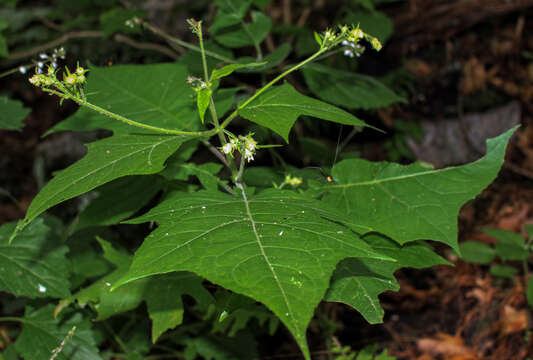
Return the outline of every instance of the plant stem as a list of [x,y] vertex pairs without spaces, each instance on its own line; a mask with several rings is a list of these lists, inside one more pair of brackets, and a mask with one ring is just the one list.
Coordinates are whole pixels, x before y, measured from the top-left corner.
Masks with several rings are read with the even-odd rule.
[[302,67],[316,58],[322,54],[328,49],[322,48],[314,54],[286,71],[279,75],[256,92],[249,98],[240,105],[238,106],[236,110],[229,115],[221,125],[222,129],[226,127],[238,114],[239,110],[244,108],[251,102],[277,82],[282,79],[289,74]]
[[[166,33],[162,30],[146,22],[143,22],[142,25],[151,31],[155,34],[160,36],[166,40],[177,44],[181,46],[194,51],[201,52],[200,47],[194,45],[186,42],[180,39],[174,37]],[[206,50],[205,55],[209,56],[218,60],[233,64],[238,62],[234,60],[218,54],[210,51]]]
[[25,323],[25,319],[16,317],[0,317],[0,322],[16,322]]
[[237,174],[234,178],[234,182],[242,188],[243,185],[242,185],[241,181],[243,173],[245,166],[245,159],[244,155],[241,155],[239,170]]
[[172,135],[193,136],[210,136],[216,133],[220,132],[220,130],[214,129],[206,131],[189,132],[187,131],[175,130],[162,128],[140,123],[127,118],[118,114],[111,112],[91,103],[82,100],[74,97],[69,96],[69,98],[77,103],[82,106],[85,106],[95,111],[107,116],[125,123],[129,125],[145,129],[154,131],[160,133]]
[[124,353],[129,353],[129,351],[128,347],[124,342],[115,332],[111,327],[105,320],[103,323],[104,327],[111,335],[116,342]]
[[[227,142],[225,135],[221,130],[212,95],[212,92],[209,99],[209,109],[215,129],[217,130],[217,133],[221,146],[224,146]],[[207,65],[206,56],[203,39],[202,24],[200,21],[198,24],[198,34],[200,46],[204,76],[204,82],[210,86],[209,81],[209,73]],[[230,168],[233,173],[235,166],[233,162],[227,159],[225,155],[217,151],[217,155],[221,155],[218,157],[224,160],[221,161]]]
[[257,43],[254,38],[253,35],[249,29],[247,24],[241,19],[241,25],[243,29],[253,42],[257,55],[256,57],[257,61],[261,61],[263,58],[262,50],[261,49],[260,44]]
[[[203,38],[202,25],[200,21],[198,24],[198,34],[200,46],[204,76],[204,80],[205,84],[209,84],[209,74],[206,57],[206,52],[204,46]],[[217,115],[215,106],[213,101],[212,94],[209,101],[209,109],[213,122],[215,126],[215,129],[219,130],[220,126]],[[219,131],[218,136],[222,147],[227,141],[223,132]]]

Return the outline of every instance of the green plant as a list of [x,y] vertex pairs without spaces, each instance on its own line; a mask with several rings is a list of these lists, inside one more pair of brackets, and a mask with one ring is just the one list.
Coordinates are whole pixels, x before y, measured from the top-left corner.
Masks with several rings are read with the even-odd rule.
[[533,226],[526,224],[525,229],[528,235],[526,240],[522,235],[506,230],[494,228],[486,228],[482,230],[496,240],[495,246],[491,246],[481,242],[472,240],[466,241],[460,244],[460,248],[463,260],[468,262],[488,265],[492,263],[495,258],[499,257],[504,264],[493,264],[490,267],[491,274],[496,277],[507,278],[513,278],[519,271],[515,266],[505,264],[511,262],[521,262],[525,282],[526,294],[529,306],[533,307],[533,280],[529,275],[529,263],[533,247]]
[[376,344],[370,345],[365,347],[357,352],[353,351],[350,346],[342,346],[337,339],[333,338],[333,345],[331,346],[331,350],[334,356],[334,360],[396,360],[396,357],[390,356],[388,355],[386,350],[384,350],[378,354],[376,354],[377,346]]
[[[456,217],[461,206],[488,185],[498,173],[512,129],[487,142],[487,153],[481,160],[459,167],[435,170],[416,164],[405,166],[354,159],[338,162],[331,168],[331,181],[315,181],[303,170],[281,165],[281,177],[272,168],[259,172],[250,166],[262,150],[282,162],[275,148],[281,140],[288,142],[290,129],[301,115],[345,125],[374,128],[341,108],[303,95],[287,82],[279,84],[288,75],[302,68],[308,85],[329,80],[329,86],[347,73],[331,72],[322,65],[310,64],[340,51],[361,51],[357,44],[365,38],[376,51],[382,43],[358,26],[343,26],[314,35],[318,49],[304,60],[280,70],[279,74],[251,94],[220,86],[235,72],[269,74],[288,54],[283,45],[271,54],[263,54],[261,44],[273,25],[261,11],[252,11],[249,23],[246,17],[251,1],[217,1],[219,11],[209,32],[219,45],[205,42],[202,21],[188,20],[199,41],[198,47],[173,38],[134,15],[124,22],[129,28],[143,27],[193,51],[175,63],[96,67],[59,71],[53,63],[36,65],[37,72],[29,81],[44,91],[77,103],[82,108],[51,131],[107,129],[114,135],[89,144],[87,156],[54,176],[33,200],[23,220],[0,227],[0,289],[19,297],[48,299],[48,305],[38,303],[26,309],[24,317],[3,317],[0,321],[18,321],[25,325],[14,346],[16,351],[27,359],[44,358],[69,335],[56,359],[100,359],[97,346],[100,330],[109,333],[127,359],[142,358],[152,346],[138,334],[148,319],[132,317],[117,334],[112,327],[121,315],[145,302],[152,325],[151,340],[156,350],[178,358],[255,358],[254,337],[242,331],[251,320],[273,332],[280,320],[294,337],[306,359],[311,359],[305,332],[319,301],[344,302],[359,311],[370,323],[381,323],[384,313],[377,298],[380,292],[399,289],[393,273],[402,266],[419,268],[448,263],[423,241],[430,238],[458,250]],[[347,108],[373,108],[402,99],[375,79],[355,76],[368,100],[329,100]],[[120,247],[113,234],[99,228],[119,223],[126,224],[157,223],[156,227],[132,255]],[[66,228],[56,218],[42,214],[56,205],[95,189],[101,194]],[[219,161],[196,164],[190,157],[202,145]],[[233,58],[233,53],[220,54],[226,50],[249,46],[255,49],[255,58]],[[102,322],[104,329],[92,327],[87,303]],[[182,325],[187,310],[202,321],[190,326]],[[196,302],[188,306],[181,295],[190,295]],[[215,291],[206,289],[205,279],[218,286]],[[213,332],[207,334],[202,327],[210,321]],[[220,339],[218,332],[239,336]],[[56,307],[50,300],[62,299]],[[151,209],[138,216],[146,205]],[[160,338],[165,345],[156,347]],[[31,342],[40,339],[38,347]],[[226,65],[214,67],[220,61]]]

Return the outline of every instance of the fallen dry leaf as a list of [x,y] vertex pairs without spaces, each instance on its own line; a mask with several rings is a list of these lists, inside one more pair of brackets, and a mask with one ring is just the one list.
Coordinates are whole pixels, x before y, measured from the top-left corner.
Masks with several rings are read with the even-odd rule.
[[502,334],[507,335],[525,330],[527,327],[527,310],[517,310],[509,305],[505,305],[503,310],[502,323]]
[[440,355],[447,356],[469,356],[473,359],[477,359],[475,351],[465,345],[463,339],[449,334],[440,333],[434,338],[425,338],[418,340],[417,344],[419,350],[434,356]]

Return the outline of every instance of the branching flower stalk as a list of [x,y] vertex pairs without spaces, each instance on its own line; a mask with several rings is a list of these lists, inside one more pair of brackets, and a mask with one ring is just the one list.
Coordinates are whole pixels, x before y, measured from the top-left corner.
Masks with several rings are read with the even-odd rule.
[[359,51],[360,47],[358,44],[361,39],[365,39],[370,42],[373,48],[378,51],[382,48],[378,39],[363,32],[359,27],[343,25],[336,31],[329,29],[322,34],[315,33],[315,38],[320,47],[318,51],[306,59],[283,72],[261,88],[239,105],[220,125],[212,96],[213,91],[209,76],[206,58],[207,52],[204,47],[202,28],[202,22],[190,18],[188,22],[194,32],[199,38],[204,74],[204,80],[189,78],[189,82],[194,85],[198,95],[200,91],[207,91],[211,117],[214,128],[206,131],[186,131],[162,128],[141,123],[112,112],[89,102],[84,89],[87,70],[78,64],[76,69],[73,73],[66,67],[61,80],[57,78],[57,65],[55,61],[49,65],[46,72],[42,71],[43,65],[39,64],[37,73],[30,78],[30,82],[44,91],[59,96],[62,102],[66,99],[72,100],[81,106],[87,107],[99,113],[130,125],[163,134],[196,137],[208,137],[218,135],[221,146],[220,150],[226,156],[232,158],[235,149],[242,155],[241,165],[238,170],[232,161],[223,161],[224,164],[229,165],[233,173],[232,177],[235,182],[240,181],[245,163],[253,160],[256,150],[263,147],[272,147],[268,145],[258,146],[251,134],[237,137],[230,135],[229,143],[224,133],[230,134],[225,128],[238,116],[238,112],[286,76],[327,53],[340,44],[350,48],[348,50],[353,57],[353,51]]

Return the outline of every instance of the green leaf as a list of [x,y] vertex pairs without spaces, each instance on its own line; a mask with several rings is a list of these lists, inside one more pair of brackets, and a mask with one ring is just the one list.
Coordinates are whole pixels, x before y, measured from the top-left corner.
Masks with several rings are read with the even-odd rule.
[[48,305],[40,309],[33,311],[28,308],[22,321],[24,325],[22,333],[20,334],[15,343],[16,351],[25,359],[49,359],[53,350],[59,347],[61,343],[74,326],[76,327],[73,335],[65,344],[61,352],[57,355],[56,360],[99,360],[103,359],[99,356],[91,328],[91,323],[88,319],[83,319],[81,313],[69,314],[57,319],[54,318],[53,305]]
[[272,167],[267,167],[253,166],[245,169],[243,177],[245,183],[253,187],[262,187],[269,188],[273,187],[274,183],[278,185],[282,183],[284,179],[284,173],[277,171]]
[[70,296],[69,272],[65,255],[68,250],[53,233],[51,229],[42,218],[37,220],[23,231],[19,235],[12,243],[8,245],[8,240],[15,227],[15,223],[6,223],[0,227],[0,290],[8,292],[16,296],[25,296],[31,298],[51,297],[56,298]]
[[197,97],[197,105],[198,111],[202,124],[204,123],[204,119],[205,113],[209,105],[211,98],[212,90],[207,88],[203,88],[198,92]]
[[395,271],[404,267],[423,268],[441,264],[451,264],[433,252],[427,244],[421,242],[411,243],[401,246],[391,240],[377,234],[369,234],[363,238],[373,249],[396,260],[396,262],[386,262],[374,259],[345,259],[338,264],[332,279],[330,287],[325,297],[326,301],[342,302],[356,309],[371,324],[382,323],[384,312],[379,302],[378,295],[383,292],[389,290],[397,291],[399,286],[394,276]]
[[223,290],[219,290],[215,295],[216,301],[215,305],[216,309],[216,314],[213,324],[212,333],[218,332],[226,334],[231,337],[235,336],[239,331],[245,329],[249,321],[255,318],[261,327],[268,322],[270,335],[273,335],[279,323],[279,319],[264,306],[249,298],[244,296]]
[[384,44],[392,34],[393,30],[393,23],[387,15],[379,11],[350,11],[344,18],[343,23],[350,24],[359,24],[360,28],[366,33],[376,37]]
[[202,285],[203,280],[196,275],[186,272],[178,272],[156,277],[149,278],[144,295],[147,304],[149,315],[153,322],[152,333],[152,341],[155,342],[159,336],[169,329],[172,329],[182,323],[184,310],[181,298],[184,294],[191,295],[204,306],[206,306],[213,301],[211,295]]
[[[141,123],[171,129],[178,129],[188,131],[198,130],[201,125],[197,112],[194,97],[195,93],[186,80],[188,75],[187,69],[183,64],[172,63],[170,64],[138,65],[123,65],[108,67],[92,67],[87,81],[86,92],[88,96],[88,101],[101,107]],[[107,117],[87,108],[82,107],[72,116],[54,126],[48,133],[65,130],[86,131],[100,129],[107,129],[112,131],[116,134],[133,133],[154,133],[149,131],[123,123],[117,120]]]
[[[290,53],[291,49],[290,45],[288,43],[284,43],[278,47],[278,48],[271,52],[263,58],[264,65],[260,66],[256,66],[247,68],[241,68],[237,71],[245,73],[250,72],[262,72],[269,69],[273,68],[282,63],[287,57]],[[241,57],[237,60],[241,63],[249,63],[255,60],[251,57]]]
[[324,185],[324,190],[330,192],[325,200],[332,206],[337,208],[339,212],[352,218],[352,229],[363,233],[374,231],[382,233],[400,244],[420,239],[429,239],[445,243],[458,252],[457,235],[457,217],[461,206],[481,192],[497,175],[503,162],[507,142],[516,129],[516,126],[498,137],[487,140],[487,151],[485,156],[477,161],[466,165],[436,170],[431,170],[416,163],[406,166],[388,162],[374,163],[360,159],[345,160],[335,165],[331,173],[336,184]]
[[252,22],[239,25],[236,24],[228,27],[222,27],[221,25],[215,24],[218,26],[213,25],[210,29],[216,41],[225,46],[232,48],[236,48],[251,45],[257,45],[261,43],[268,34],[272,26],[272,23],[269,17],[260,12],[252,12]]
[[[236,19],[242,19],[245,15],[253,0],[215,0],[215,2],[218,7],[219,11],[225,14],[229,14],[233,15]],[[216,17],[216,18],[220,17],[220,14]]]
[[110,243],[102,239],[98,239],[104,251],[104,257],[117,267],[114,271],[79,292],[64,300],[56,310],[57,313],[66,306],[76,300],[82,307],[89,302],[94,303],[98,315],[97,320],[104,320],[114,315],[134,309],[144,301],[147,303],[149,316],[152,320],[152,339],[155,343],[157,338],[168,329],[171,329],[182,323],[184,308],[181,298],[185,294],[191,295],[201,304],[206,307],[213,301],[212,297],[202,284],[203,280],[195,275],[187,272],[178,272],[139,280],[128,284],[111,292],[111,286],[126,273],[131,263],[132,257],[113,248]]
[[245,196],[239,197],[211,191],[201,191],[193,194],[175,193],[145,215],[128,222],[133,223],[156,221],[160,225],[143,243],[136,253],[130,271],[114,286],[119,286],[147,276],[175,271],[191,271],[230,290],[253,298],[269,307],[292,332],[305,355],[309,359],[305,336],[305,331],[316,306],[322,298],[329,284],[329,279],[338,261],[346,257],[368,257],[386,260],[390,258],[373,251],[363,240],[338,223],[338,214],[325,211],[318,202],[287,191],[267,190],[249,199]]
[[312,92],[322,100],[350,109],[373,109],[387,106],[399,102],[406,103],[406,99],[396,94],[379,81],[372,77],[336,69],[322,65],[314,64],[303,68],[304,79]]
[[504,265],[492,265],[490,268],[490,272],[493,276],[512,279],[518,272],[519,271],[515,268],[510,266]]
[[356,126],[370,126],[347,112],[332,105],[310,98],[299,93],[290,84],[286,83],[280,86],[273,87],[259,96],[243,108],[239,108],[238,113],[243,117],[255,123],[273,130],[288,142],[288,135],[297,118],[302,115],[312,116],[318,118],[342,124]]
[[489,228],[484,228],[483,231],[488,235],[496,239],[495,250],[497,255],[504,261],[521,260],[527,259],[531,254],[525,247],[525,240],[522,235],[509,231],[501,229]]
[[160,174],[170,180],[182,180],[186,181],[191,174],[197,177],[202,185],[205,189],[216,190],[219,182],[223,182],[216,175],[222,168],[222,164],[212,163],[208,163],[200,165],[192,163],[176,163],[171,164]]
[[6,347],[2,353],[0,353],[0,360],[18,360],[20,359],[18,355],[14,345],[12,344]]
[[526,295],[527,300],[530,307],[533,308],[533,277],[530,276],[527,280],[527,284]]
[[89,204],[79,215],[75,230],[79,230],[87,227],[98,226],[103,226],[115,224],[135,213],[148,203],[161,189],[163,184],[160,178],[156,176],[126,176],[115,180],[100,187],[95,190],[98,197]]
[[206,335],[191,337],[184,337],[177,339],[180,344],[185,345],[185,360],[194,360],[200,358],[207,360],[246,360],[258,358],[257,346],[257,342],[253,335],[249,333],[243,332],[232,338],[213,335]]
[[186,137],[153,135],[119,135],[97,141],[88,145],[88,152],[86,156],[66,169],[56,173],[55,177],[39,192],[30,205],[24,219],[21,223],[20,228],[24,227],[36,217],[51,207],[64,201],[87,192],[99,186],[123,176],[130,175],[140,175],[157,173],[163,169],[165,160],[176,151],[183,142],[190,139]]
[[126,25],[126,21],[130,21],[135,17],[140,18],[144,16],[144,11],[136,9],[115,8],[100,15],[100,20],[101,30],[103,31],[104,35],[108,37],[118,32],[130,34],[133,33],[141,33],[142,31],[140,26],[132,22],[131,22],[131,26]]
[[493,260],[496,255],[495,250],[490,246],[486,244],[482,243],[478,241],[467,241],[459,244],[459,248],[461,252],[463,260],[470,263],[489,264]]
[[[1,32],[0,34],[0,57],[7,57],[9,54],[7,43],[7,39],[5,37]],[[9,27],[9,22],[3,19],[0,19],[0,32]]]
[[372,11],[374,10],[374,5],[372,1],[373,0],[355,0],[355,3],[361,6],[367,10]]
[[252,0],[253,4],[259,8],[263,11],[265,10],[265,9],[271,1],[272,0]]
[[22,121],[30,112],[30,109],[24,108],[21,102],[14,100],[12,100],[5,96],[0,96],[0,130],[16,130],[21,129],[24,125]]
[[69,262],[69,267],[71,271],[71,277],[72,289],[77,289],[88,280],[100,277],[108,273],[112,270],[112,265],[102,257],[100,247],[96,241],[96,236],[110,236],[111,231],[108,229],[94,228],[77,231],[72,235],[68,237],[67,242],[69,247],[69,251],[67,255]]
[[210,80],[211,81],[225,77],[229,75],[235,71],[236,70],[249,67],[260,67],[264,66],[267,62],[251,62],[253,63],[239,64],[230,64],[218,69],[214,69],[212,72]]

